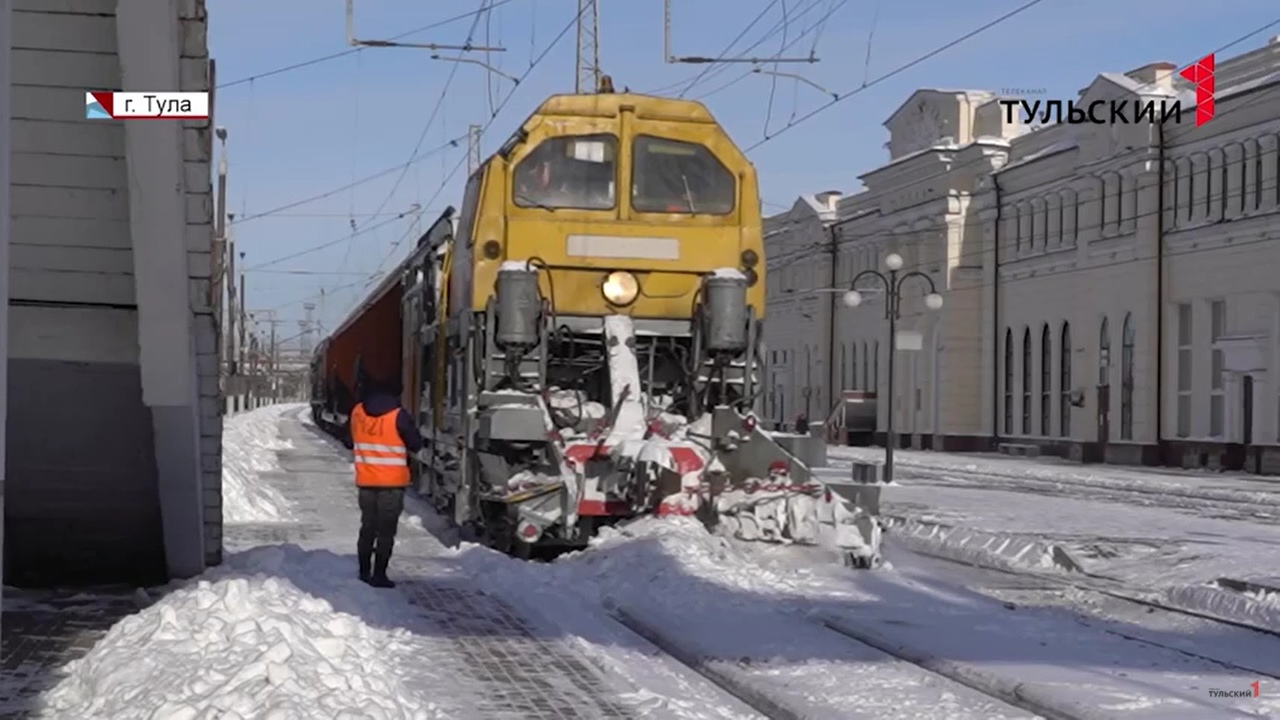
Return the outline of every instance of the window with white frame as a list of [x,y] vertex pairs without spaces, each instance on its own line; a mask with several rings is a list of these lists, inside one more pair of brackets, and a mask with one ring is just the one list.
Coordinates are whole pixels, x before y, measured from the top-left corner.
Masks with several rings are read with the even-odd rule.
[[1179,304],[1177,315],[1178,319],[1177,342],[1177,386],[1176,409],[1176,436],[1182,438],[1190,437],[1191,429],[1193,364],[1192,346],[1193,317],[1191,304]]
[[1040,376],[1040,435],[1047,437],[1051,435],[1051,426],[1052,358],[1052,350],[1051,335],[1049,326],[1046,322],[1042,327],[1041,340]]
[[1222,300],[1216,300],[1211,303],[1211,384],[1209,416],[1211,437],[1219,438],[1225,435],[1224,353],[1218,343],[1225,333],[1226,323],[1226,303]]
[[1059,429],[1061,437],[1071,437],[1071,395],[1072,387],[1071,348],[1070,323],[1064,322],[1061,329],[1060,351],[1060,425]]
[[849,354],[850,359],[849,374],[849,380],[848,387],[851,389],[860,389],[858,383],[858,343],[854,341],[850,343]]

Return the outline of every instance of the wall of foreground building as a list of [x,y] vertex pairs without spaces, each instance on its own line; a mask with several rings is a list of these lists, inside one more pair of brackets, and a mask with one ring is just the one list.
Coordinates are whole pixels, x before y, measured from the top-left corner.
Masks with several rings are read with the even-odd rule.
[[214,333],[208,295],[211,244],[210,123],[147,123],[85,120],[80,105],[86,89],[208,90],[205,7],[197,0],[131,0],[117,4],[114,0],[12,0],[12,228],[9,270],[9,358],[5,556],[5,583],[151,582],[194,574],[220,559],[220,439]]
[[[865,189],[840,199],[834,217],[822,219],[804,203],[768,221],[779,227],[804,228],[804,217],[834,230],[838,240],[837,283],[842,285],[895,250],[934,281],[947,299],[942,313],[924,312],[916,290],[906,289],[901,327],[924,336],[922,350],[898,353],[894,426],[909,446],[981,451],[1002,444],[1023,444],[1079,460],[1240,468],[1280,473],[1280,283],[1274,271],[1280,256],[1280,40],[1259,49],[1217,64],[1217,116],[1197,129],[1186,112],[1183,123],[1025,127],[1003,120],[996,96],[980,91],[921,90],[889,119],[891,162],[861,177]],[[886,328],[876,298],[857,310],[838,309],[834,333],[817,324],[799,331],[805,312],[786,300],[787,273],[810,277],[828,256],[796,250],[811,241],[792,230],[769,237],[770,299],[766,320],[770,348],[786,359],[815,344],[826,348],[829,388],[876,390],[880,441],[887,427]],[[1180,102],[1193,106],[1189,90],[1175,83],[1176,65],[1156,62],[1128,73],[1102,73],[1082,93],[1083,101]],[[813,375],[793,362],[777,362],[774,383],[796,397],[795,377]]]

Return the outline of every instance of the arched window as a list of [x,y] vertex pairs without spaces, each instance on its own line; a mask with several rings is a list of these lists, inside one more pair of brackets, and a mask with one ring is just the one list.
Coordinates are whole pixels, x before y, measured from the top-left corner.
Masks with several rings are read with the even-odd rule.
[[1051,398],[1052,382],[1051,372],[1052,368],[1052,359],[1051,334],[1047,323],[1042,327],[1041,342],[1040,417],[1040,435],[1048,437],[1051,433],[1050,421],[1052,404]]
[[1012,435],[1014,431],[1013,420],[1013,413],[1014,349],[1011,329],[1007,329],[1005,337],[1004,360],[1004,431],[1006,435]]
[[1062,437],[1070,437],[1071,415],[1071,405],[1070,398],[1072,387],[1071,352],[1071,339],[1069,323],[1064,322],[1061,332],[1060,349],[1060,426],[1059,430]]
[[1031,337],[1029,328],[1024,329],[1022,356],[1022,413],[1021,432],[1025,435],[1030,435],[1032,431],[1031,415],[1032,359],[1032,352]]
[[857,342],[855,341],[850,343],[849,352],[850,363],[849,386],[850,389],[858,389],[858,363]]
[[1122,378],[1121,399],[1121,438],[1125,440],[1133,440],[1134,414],[1133,410],[1134,378],[1134,358],[1136,334],[1131,312],[1125,318],[1123,325],[1121,371]]
[[870,368],[872,364],[868,352],[868,343],[863,340],[862,345],[863,368],[862,366],[862,382],[861,389],[874,392],[875,388],[869,383],[869,378]]
[[1109,387],[1110,347],[1109,327],[1107,318],[1104,317],[1101,322],[1099,341],[1098,372],[1098,385],[1101,387]]
[[[880,375],[879,374],[879,349],[880,345],[879,341],[875,341],[873,345],[872,366],[872,381],[874,384],[873,389],[875,389],[878,397]],[[893,402],[886,392],[886,397],[888,402]]]

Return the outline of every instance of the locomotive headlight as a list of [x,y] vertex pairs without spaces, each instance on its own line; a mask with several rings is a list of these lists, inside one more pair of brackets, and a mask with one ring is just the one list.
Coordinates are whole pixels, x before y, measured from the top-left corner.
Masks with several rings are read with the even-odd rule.
[[606,300],[613,305],[624,306],[634,302],[639,292],[638,280],[631,273],[623,271],[615,271],[608,275],[602,286],[602,293]]

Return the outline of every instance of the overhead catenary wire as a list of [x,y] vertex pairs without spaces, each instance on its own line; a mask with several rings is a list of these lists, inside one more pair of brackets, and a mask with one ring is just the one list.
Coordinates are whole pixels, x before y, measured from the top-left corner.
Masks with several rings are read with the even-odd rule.
[[[948,169],[936,172],[922,178],[915,178],[908,182],[894,188],[889,188],[881,192],[888,192],[914,185],[924,185],[945,177],[972,165],[980,165],[990,161],[984,157],[979,157],[972,160],[950,166]],[[1275,93],[1280,93],[1280,87],[1252,90],[1253,96],[1233,107],[1227,107],[1216,115],[1215,120],[1219,120],[1234,113],[1239,112],[1265,100],[1273,98]],[[1280,24],[1280,17],[1270,22],[1249,31],[1214,50],[1214,54],[1221,53]],[[827,252],[827,245],[820,245],[811,250],[809,254],[794,257],[793,262],[799,262],[813,255]],[[1130,150],[1119,157],[1134,157],[1149,152],[1148,148],[1139,146]],[[1230,100],[1225,94],[1230,88],[1223,88],[1219,93],[1219,105]],[[1039,132],[1047,132],[1047,129]]]
[[715,58],[712,63],[705,66],[688,84],[677,96],[683,98],[691,88],[699,82],[714,67],[721,62],[728,53],[755,27],[780,0],[773,0],[758,13],[755,17]]
[[[267,217],[280,216],[288,210],[323,200],[392,174],[403,169],[407,163],[400,163],[393,166],[333,189],[260,212],[237,218],[230,224],[237,225]],[[457,148],[467,136],[461,136],[452,139],[411,159],[407,164],[416,165],[450,148]],[[375,217],[387,214],[379,210],[371,213],[355,213],[362,217]],[[338,214],[339,216],[347,218],[348,214]]]
[[[519,80],[506,95],[480,130],[480,134],[483,138],[487,130],[493,124],[524,82],[551,52],[568,34],[574,27],[585,10],[588,6],[584,5],[553,39],[542,52],[535,57],[528,68],[519,76]],[[466,162],[465,154],[437,187],[429,199],[421,205],[430,207],[442,194],[452,180],[464,166]],[[382,273],[381,267],[393,257],[398,246],[394,244],[392,248],[379,264],[378,274]]]
[[[710,64],[692,78],[687,78],[645,91],[644,94],[657,95],[664,95],[686,85],[691,85],[682,92],[682,97],[694,86],[704,84],[727,71],[734,64],[724,61],[729,60],[739,61],[749,57],[754,50],[780,34],[784,23],[779,19],[761,37],[739,52],[729,57],[721,57],[719,62]],[[821,0],[812,0],[806,5],[791,14],[791,22],[797,21],[819,6]],[[806,29],[805,34],[812,31],[813,25]],[[752,71],[748,70],[744,76],[749,76]]]
[[[454,63],[437,100],[422,129],[408,160],[402,167],[400,174],[375,212],[381,212],[391,201],[403,180],[413,159],[417,156],[430,130],[444,105],[449,90],[462,63]],[[470,44],[473,40],[481,19],[485,13],[492,10],[492,0],[480,0],[480,8],[476,11],[466,37],[466,44]]]
[[858,88],[839,94],[830,101],[807,113],[789,122],[777,131],[769,135],[745,149],[745,152],[750,152],[829,108],[882,82],[898,75],[992,29],[1026,11],[1044,2],[1046,0],[1029,0],[1016,8],[954,39],[935,48],[896,68],[869,81],[865,81]]
[[[281,74],[298,70],[366,51],[369,48],[361,46],[302,61],[217,85],[218,91]],[[388,38],[389,41],[399,40],[463,20],[495,8],[515,2],[517,0],[494,0],[487,9],[469,11],[426,25],[412,29]]]
[[[783,47],[782,52],[791,49],[823,25],[849,1],[847,0],[840,0],[837,4],[812,24],[803,29]],[[712,89],[697,96],[697,100],[704,100],[732,87],[756,74],[755,69],[752,68],[742,72],[730,80]],[[731,66],[722,64],[721,69],[726,70]],[[713,79],[714,73],[708,75],[707,80]],[[793,15],[793,20],[799,16]],[[816,4],[809,7],[816,8]]]

